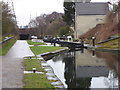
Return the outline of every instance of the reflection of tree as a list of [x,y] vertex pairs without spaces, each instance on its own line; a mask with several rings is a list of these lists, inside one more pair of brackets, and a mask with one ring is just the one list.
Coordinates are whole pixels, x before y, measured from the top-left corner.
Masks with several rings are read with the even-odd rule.
[[[65,73],[66,84],[68,85],[68,89],[73,88],[89,88],[91,84],[90,81],[91,83],[91,78],[76,78],[76,74],[75,63],[75,52],[71,52],[73,53],[70,52],[68,54],[70,55],[67,55],[70,57],[67,57],[63,58],[63,61],[65,61],[65,70],[64,75]],[[71,55],[70,54],[71,53],[72,54],[74,53],[74,55]]]
[[119,90],[120,88],[120,59],[119,61],[120,54],[119,53],[107,52],[101,52],[103,51],[99,52],[101,51],[96,51],[96,56],[100,58],[104,58],[104,59],[106,63],[109,67],[110,68],[116,71],[114,72],[117,73],[118,77]]
[[66,83],[68,86],[68,88],[74,88],[75,86],[75,68],[74,57],[69,57],[71,58],[64,58],[65,60],[65,74],[64,72],[65,75]]
[[[76,88],[85,88],[89,88],[91,84],[90,81],[91,83],[91,78],[78,78],[80,79],[76,79]],[[86,89],[88,90],[90,89]]]
[[120,78],[120,68],[119,70],[120,66],[120,63],[119,58],[120,54],[117,54],[109,52],[96,52],[96,56],[100,58],[104,58],[104,59],[106,63],[110,68],[115,70],[117,73]]

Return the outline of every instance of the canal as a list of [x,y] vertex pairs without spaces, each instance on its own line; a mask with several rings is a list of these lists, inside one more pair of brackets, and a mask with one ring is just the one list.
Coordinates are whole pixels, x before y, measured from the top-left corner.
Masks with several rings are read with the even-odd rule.
[[85,50],[73,51],[69,51],[58,55],[53,57],[52,59],[48,60],[46,60],[49,65],[53,68],[54,72],[56,75],[61,81],[64,84],[65,88],[118,88],[119,86],[119,80],[118,78],[120,75],[119,67],[120,68],[119,54],[110,52],[94,51],[83,49]]

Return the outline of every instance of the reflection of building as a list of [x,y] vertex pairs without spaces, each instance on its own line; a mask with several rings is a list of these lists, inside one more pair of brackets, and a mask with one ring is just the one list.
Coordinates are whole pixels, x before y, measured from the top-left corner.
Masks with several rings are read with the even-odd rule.
[[98,60],[98,58],[94,56],[93,58],[91,53],[90,55],[90,52],[87,50],[85,50],[84,53],[76,52],[75,56],[76,54],[76,67],[79,66],[92,66],[99,67],[106,66],[106,64],[102,58],[99,58]]
[[75,63],[76,67],[76,76],[77,78],[82,77],[91,77],[106,76],[107,77],[109,72],[108,68],[105,67],[107,67],[105,63],[101,57],[101,59],[96,57],[97,56],[92,56],[92,53],[88,52],[90,51],[85,50],[84,53],[76,52],[75,57],[77,58],[75,59],[76,65]]
[[75,29],[76,27],[75,37],[78,38],[78,36],[86,32],[90,29],[91,29],[96,26],[96,25],[104,22],[105,21],[105,17],[109,10],[108,4],[106,3],[88,3],[76,2],[75,5],[75,15],[76,13],[75,18]]
[[[77,66],[76,73],[76,78],[81,78],[94,77],[104,76],[107,77],[109,72],[109,70],[105,67],[101,67],[91,66],[93,67],[85,66]],[[82,73],[81,74],[81,72],[82,72]]]
[[109,73],[109,70],[103,60],[104,59],[100,59],[99,57],[99,59],[94,55],[88,51],[86,50],[84,50],[84,53],[79,52],[81,51],[75,53],[75,58],[76,56],[75,60],[76,64],[75,63],[76,70],[75,68],[76,72],[76,80],[78,80],[78,79],[83,81],[84,79],[84,82],[88,82],[85,84],[88,88],[91,87],[91,83],[92,84],[94,85],[93,81],[92,83],[93,77],[97,77],[95,78],[103,76],[101,77],[107,77]]
[[76,72],[76,79],[79,78],[77,79],[83,78],[81,79],[86,78],[92,78],[90,82],[91,82],[90,88],[96,87],[100,87],[99,86],[95,86],[95,83],[100,83],[102,84],[101,87],[106,88],[115,88],[117,87],[118,89],[118,82],[119,84],[117,77],[116,70],[112,70],[111,72],[110,67],[109,69],[107,65],[108,63],[112,65],[109,66],[113,66],[116,61],[115,59],[119,60],[116,58],[118,57],[117,54],[113,54],[108,52],[98,52],[97,51],[96,56],[92,57],[92,52],[90,51],[85,50],[84,53],[76,52],[75,57],[77,58],[75,59],[76,65],[75,63],[76,67],[75,65],[76,69],[75,68]]

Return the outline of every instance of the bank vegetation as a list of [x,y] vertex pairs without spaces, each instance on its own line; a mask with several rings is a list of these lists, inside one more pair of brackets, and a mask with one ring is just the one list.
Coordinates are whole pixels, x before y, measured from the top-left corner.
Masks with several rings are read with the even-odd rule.
[[2,27],[2,32],[1,30],[2,34],[3,35],[1,35],[4,40],[4,37],[8,36],[7,37],[13,36],[17,36],[18,34],[18,29],[17,25],[16,18],[15,14],[13,13],[11,9],[12,7],[11,8],[8,2],[8,4],[2,1],[0,1],[0,3],[2,10],[2,18],[0,19],[2,19],[0,23],[0,27]]
[[[82,35],[79,36],[79,38],[85,40],[85,43],[91,44],[93,42],[91,41],[92,37],[95,37],[96,39],[95,41],[97,42],[95,43],[107,40],[112,38],[119,37],[120,35],[120,2],[119,0],[118,5],[114,5],[113,10],[107,14],[106,18],[105,23],[95,25],[97,26],[91,29],[87,32]],[[120,48],[119,45],[119,39],[114,40],[109,42],[107,42],[102,45],[101,43],[101,46],[103,46],[103,48],[106,47],[116,48],[114,47],[119,48]],[[114,45],[114,46],[111,47],[111,45]],[[116,44],[118,45],[115,46],[115,44]],[[112,43],[114,44],[111,44]]]

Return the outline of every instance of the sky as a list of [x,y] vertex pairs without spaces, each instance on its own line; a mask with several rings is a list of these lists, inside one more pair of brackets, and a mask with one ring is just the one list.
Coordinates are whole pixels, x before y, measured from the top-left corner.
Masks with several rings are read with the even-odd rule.
[[45,13],[46,14],[50,14],[54,11],[61,12],[63,13],[64,12],[63,5],[63,0],[13,0],[14,4],[15,11],[17,18],[18,24],[24,26],[22,25],[27,25],[29,22],[31,17],[31,19],[33,19],[37,16],[41,16],[40,15]]
[[[30,21],[30,19],[34,19],[36,16],[40,16],[42,14],[50,14],[54,11],[64,13],[63,2],[65,0],[13,0],[15,12],[17,19],[18,26],[23,26],[28,25],[28,24]],[[92,0],[92,2],[105,2],[110,1],[110,0]],[[12,0],[7,0],[10,1]],[[112,1],[114,0],[111,0]]]

